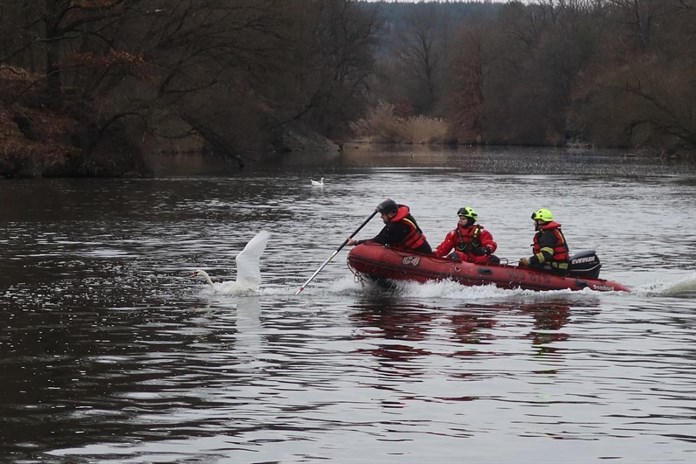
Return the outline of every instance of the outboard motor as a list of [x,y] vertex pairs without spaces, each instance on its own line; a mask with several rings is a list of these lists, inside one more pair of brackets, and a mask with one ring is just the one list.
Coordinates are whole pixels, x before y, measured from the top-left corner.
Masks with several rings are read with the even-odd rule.
[[569,276],[584,278],[598,278],[601,267],[601,263],[594,250],[580,252],[572,256],[569,262]]

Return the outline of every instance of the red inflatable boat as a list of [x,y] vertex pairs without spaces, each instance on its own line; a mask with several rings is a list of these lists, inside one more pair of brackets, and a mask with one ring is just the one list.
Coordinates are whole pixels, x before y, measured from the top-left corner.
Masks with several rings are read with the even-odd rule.
[[381,283],[392,281],[413,281],[422,283],[428,281],[451,280],[466,286],[494,285],[501,288],[511,289],[516,288],[534,290],[582,290],[586,288],[597,291],[630,291],[627,287],[619,283],[598,278],[600,262],[593,250],[574,256],[571,260],[569,276],[561,276],[545,271],[502,264],[487,266],[463,262],[455,262],[447,259],[407,252],[368,242],[357,246],[350,251],[347,259],[349,268],[357,275]]

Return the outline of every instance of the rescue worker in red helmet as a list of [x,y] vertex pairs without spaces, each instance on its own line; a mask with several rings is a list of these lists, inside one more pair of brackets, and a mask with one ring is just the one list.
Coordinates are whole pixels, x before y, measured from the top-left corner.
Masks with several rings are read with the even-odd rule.
[[551,211],[545,208],[541,208],[533,213],[531,217],[535,224],[535,233],[532,246],[534,255],[528,258],[521,258],[519,262],[519,267],[533,267],[548,270],[561,275],[566,275],[568,271],[568,267],[570,258],[568,245],[561,230],[561,224],[555,222]]
[[457,213],[459,220],[456,228],[448,233],[443,241],[436,249],[434,253],[437,257],[447,257],[455,261],[460,261],[469,262],[482,265],[499,264],[501,260],[492,254],[497,248],[497,244],[494,240],[492,234],[479,224],[474,224],[477,220],[477,212],[467,205],[459,209]]
[[380,214],[385,225],[379,233],[371,239],[363,240],[349,239],[347,245],[352,246],[360,244],[368,241],[424,254],[431,254],[432,250],[425,236],[412,215],[408,206],[398,204],[393,200],[389,198],[379,204],[376,209]]

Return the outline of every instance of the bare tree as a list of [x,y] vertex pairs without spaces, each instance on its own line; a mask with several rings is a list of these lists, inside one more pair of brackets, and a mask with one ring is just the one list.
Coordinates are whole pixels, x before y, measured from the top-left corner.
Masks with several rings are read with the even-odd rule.
[[0,6],[0,66],[16,66],[25,68],[32,72],[37,71],[37,57],[32,46],[38,37],[37,31],[28,27],[32,20],[31,14],[32,6],[28,0],[4,0]]
[[407,19],[405,29],[401,32],[397,52],[399,78],[404,80],[416,113],[429,115],[433,112],[438,96],[439,81],[441,68],[442,50],[444,38],[441,34],[444,19],[440,15],[437,5],[432,3],[414,5]]
[[141,0],[43,0],[42,4],[36,11],[35,21],[30,24],[30,28],[38,24],[42,25],[40,35],[36,42],[45,50],[45,71],[48,93],[52,102],[58,106],[62,101],[63,85],[62,79],[63,62],[72,52],[76,51],[78,46],[85,50],[107,50],[113,47],[110,43],[111,37],[103,32],[115,22],[121,20],[130,12],[130,8]]
[[485,101],[484,94],[485,76],[487,72],[488,60],[485,41],[484,24],[473,24],[460,32],[454,43],[458,52],[447,64],[445,71],[445,80],[444,93],[450,96],[442,103],[444,111],[450,122],[454,138],[464,143],[481,142],[483,138],[484,120],[483,122]]
[[342,136],[351,120],[363,114],[374,66],[374,51],[381,22],[375,9],[359,8],[354,2],[345,0],[318,0],[302,2],[303,8],[295,10],[294,23],[300,26],[294,30],[294,43],[293,64],[289,67],[290,73],[284,73],[286,85],[276,85],[285,94],[280,97],[288,104],[286,108],[286,121],[301,120],[328,136]]
[[692,84],[693,76],[696,71],[696,29],[694,25],[696,14],[692,3],[681,0],[666,0],[658,5],[650,2],[611,2],[607,17],[611,24],[619,23],[632,26],[627,29],[610,29],[603,36],[601,54],[597,55],[594,65],[583,77],[576,107],[579,124],[584,125],[589,140],[602,145],[649,146],[669,147],[689,145],[694,146],[696,141],[693,108],[696,97]]
[[653,32],[656,26],[657,21],[671,10],[670,1],[660,0],[607,0],[608,6],[615,11],[615,17],[618,23],[625,27],[629,36],[633,38],[634,41],[641,50],[645,50],[651,43]]

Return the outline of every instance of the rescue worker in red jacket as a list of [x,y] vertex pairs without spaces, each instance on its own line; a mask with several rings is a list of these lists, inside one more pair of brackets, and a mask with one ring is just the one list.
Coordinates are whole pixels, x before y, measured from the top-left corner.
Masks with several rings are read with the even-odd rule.
[[434,253],[437,257],[447,257],[455,261],[460,261],[469,262],[482,265],[499,264],[500,260],[492,254],[497,248],[497,244],[494,240],[492,234],[482,226],[474,223],[477,221],[477,213],[472,207],[467,206],[459,209],[457,213],[459,220],[456,228],[448,233],[443,241],[436,249]]
[[552,212],[545,208],[541,208],[533,213],[531,217],[534,220],[536,233],[534,237],[532,246],[534,255],[529,258],[521,258],[519,262],[520,267],[531,267],[545,269],[561,275],[567,274],[569,261],[570,258],[568,245],[561,230],[561,224],[554,222]]
[[361,240],[349,239],[347,245],[352,246],[360,244],[368,241],[403,249],[424,254],[431,254],[432,250],[425,236],[412,215],[411,216],[409,206],[397,204],[393,199],[387,199],[378,205],[376,209],[380,214],[385,225],[379,233],[371,239],[367,240]]

